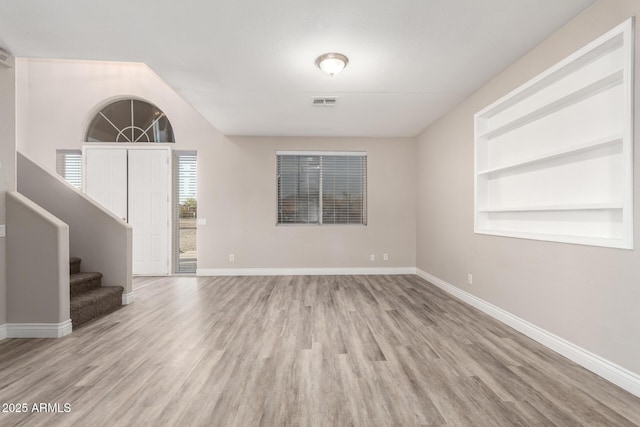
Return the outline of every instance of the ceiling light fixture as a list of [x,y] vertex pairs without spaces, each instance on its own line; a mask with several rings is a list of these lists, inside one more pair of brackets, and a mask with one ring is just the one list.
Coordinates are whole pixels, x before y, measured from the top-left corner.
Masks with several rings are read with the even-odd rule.
[[345,68],[348,63],[348,59],[345,55],[338,53],[326,53],[318,57],[315,62],[318,67],[323,71],[331,76],[332,76],[340,72]]

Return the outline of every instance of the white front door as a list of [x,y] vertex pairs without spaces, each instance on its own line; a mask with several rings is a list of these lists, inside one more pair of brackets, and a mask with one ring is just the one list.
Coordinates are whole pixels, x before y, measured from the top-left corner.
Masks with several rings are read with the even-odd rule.
[[133,227],[133,274],[146,275],[164,275],[169,273],[169,211],[170,207],[169,198],[170,180],[169,155],[170,149],[138,149],[85,147],[86,164],[85,173],[85,193]]
[[86,161],[85,184],[85,193],[124,221],[128,221],[127,208],[127,149],[88,148],[88,146],[85,150]]
[[169,274],[169,190],[170,186],[169,173],[169,150],[163,149],[128,149],[128,166],[129,188],[128,192],[129,222],[133,228],[133,274]]

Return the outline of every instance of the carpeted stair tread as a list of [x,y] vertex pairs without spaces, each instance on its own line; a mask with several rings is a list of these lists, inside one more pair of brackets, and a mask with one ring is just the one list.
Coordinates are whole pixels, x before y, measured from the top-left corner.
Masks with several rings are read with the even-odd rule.
[[81,259],[77,257],[70,257],[70,274],[74,274],[80,272],[80,269]]
[[79,272],[70,275],[70,283],[72,284],[81,282],[89,280],[93,280],[97,278],[102,278],[102,273],[96,272]]
[[96,301],[106,295],[117,294],[121,296],[124,289],[122,286],[102,286],[102,287],[85,292],[72,298],[71,299],[71,308],[77,307],[92,301]]
[[122,286],[102,286],[102,280],[103,274],[98,272],[80,272],[81,259],[77,257],[70,257],[70,315],[72,323],[72,327],[74,328],[93,319],[115,311],[122,306],[122,296],[124,289]]
[[75,296],[81,293],[94,289],[100,288],[101,285],[102,273],[96,272],[78,272],[70,275],[70,292],[71,296]]
[[86,291],[71,297],[71,302],[70,306],[71,318],[73,327],[76,327],[86,322],[95,318],[114,311],[122,306],[122,294],[125,289],[121,286],[104,286]]

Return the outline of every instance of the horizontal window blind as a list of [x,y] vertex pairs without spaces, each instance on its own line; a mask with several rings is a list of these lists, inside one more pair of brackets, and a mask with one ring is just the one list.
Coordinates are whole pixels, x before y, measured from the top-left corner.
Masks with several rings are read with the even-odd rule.
[[68,182],[75,187],[82,190],[82,155],[81,150],[56,150],[56,172]]
[[297,154],[277,154],[278,224],[366,224],[366,154],[330,155],[320,155],[314,152],[313,155]]
[[301,224],[318,223],[320,211],[320,190],[319,186],[320,180],[320,156],[293,156],[278,156],[278,223],[285,224]]
[[365,209],[366,156],[322,156],[322,224],[364,224],[366,216]]
[[184,204],[189,199],[196,199],[196,187],[197,165],[197,157],[195,153],[191,152],[177,152],[174,163],[174,172],[178,179],[178,186],[179,190],[178,195],[178,200],[180,204]]

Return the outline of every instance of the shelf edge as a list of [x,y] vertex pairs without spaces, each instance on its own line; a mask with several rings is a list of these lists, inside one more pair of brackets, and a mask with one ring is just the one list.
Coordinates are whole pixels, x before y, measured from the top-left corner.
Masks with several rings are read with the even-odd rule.
[[612,145],[618,144],[623,142],[623,134],[617,134],[612,136],[599,139],[591,142],[541,156],[532,158],[508,165],[490,169],[486,169],[478,172],[478,175],[487,175],[529,165],[543,162],[592,150]]
[[624,77],[624,70],[620,69],[596,81],[535,110],[497,128],[486,132],[478,136],[479,138],[492,139],[519,128],[577,103],[583,100],[596,95],[605,90],[623,83]]

